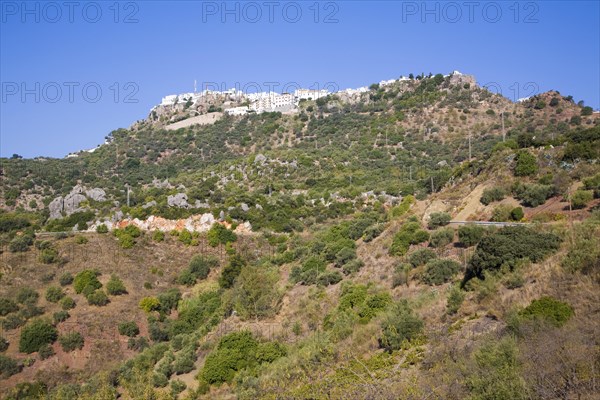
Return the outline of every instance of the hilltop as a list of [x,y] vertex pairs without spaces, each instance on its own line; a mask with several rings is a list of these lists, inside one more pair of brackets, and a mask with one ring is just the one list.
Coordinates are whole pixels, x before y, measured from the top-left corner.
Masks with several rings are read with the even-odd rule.
[[0,386],[5,398],[97,399],[112,398],[329,398],[484,399],[492,391],[502,399],[595,398],[600,368],[597,319],[600,312],[600,115],[554,90],[516,103],[476,85],[473,76],[454,73],[403,78],[334,93],[289,93],[290,104],[230,92],[190,94],[165,98],[144,120],[110,133],[101,147],[60,159],[2,159],[0,294]]

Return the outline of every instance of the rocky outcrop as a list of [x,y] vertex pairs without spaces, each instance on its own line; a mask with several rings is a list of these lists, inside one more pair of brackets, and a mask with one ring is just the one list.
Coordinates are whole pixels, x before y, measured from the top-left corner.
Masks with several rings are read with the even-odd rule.
[[184,193],[176,193],[178,194],[168,196],[167,200],[167,204],[172,207],[186,208],[190,208],[191,207],[189,203],[188,202],[188,198],[186,194]]
[[106,193],[103,189],[97,188],[93,188],[85,191],[86,196],[92,199],[92,200],[101,202],[106,200]]
[[50,214],[49,218],[52,219],[57,219],[62,218],[63,204],[64,200],[62,196],[60,196],[51,201],[48,206]]

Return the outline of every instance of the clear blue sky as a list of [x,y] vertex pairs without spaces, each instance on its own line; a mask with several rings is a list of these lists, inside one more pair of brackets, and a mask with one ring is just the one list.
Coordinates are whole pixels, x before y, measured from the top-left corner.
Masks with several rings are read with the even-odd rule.
[[[99,145],[110,131],[146,117],[150,109],[165,95],[193,91],[193,81],[224,83],[228,87],[256,82],[267,91],[267,82],[289,83],[296,82],[303,86],[322,86],[331,81],[340,88],[357,87],[411,73],[446,73],[455,70],[475,75],[480,84],[496,82],[505,96],[513,99],[553,89],[598,109],[600,102],[600,9],[599,1],[548,1],[526,2],[480,2],[472,9],[464,1],[448,2],[424,2],[344,1],[318,3],[318,16],[313,1],[303,2],[272,1],[270,6],[263,1],[226,3],[230,13],[222,16],[222,2],[182,1],[178,2],[144,1],[118,3],[118,14],[113,2],[81,2],[73,9],[61,2],[28,2],[24,10],[22,2],[2,1],[0,28],[0,79],[2,86],[0,121],[0,155],[4,157],[17,153],[26,157],[45,156],[64,157],[67,153]],[[103,95],[93,102],[98,86]],[[31,91],[23,99],[22,88]]]

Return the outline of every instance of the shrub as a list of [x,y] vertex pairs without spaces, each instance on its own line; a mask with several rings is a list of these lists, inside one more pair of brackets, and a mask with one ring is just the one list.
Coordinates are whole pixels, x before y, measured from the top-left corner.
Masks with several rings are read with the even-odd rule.
[[240,274],[242,269],[246,264],[245,260],[238,254],[235,254],[230,257],[229,263],[224,267],[220,277],[219,278],[219,283],[220,287],[225,288],[229,288],[233,287],[235,280]]
[[225,244],[231,242],[236,242],[237,238],[236,234],[222,225],[218,223],[214,223],[208,232],[207,235],[208,242],[210,246],[215,247],[221,244]]
[[177,308],[178,304],[181,299],[181,295],[180,291],[176,288],[171,288],[165,292],[158,295],[158,299],[160,304],[160,308],[161,312],[168,313],[172,310]]
[[19,345],[19,350],[20,352],[29,354],[37,351],[44,345],[53,343],[57,339],[58,335],[56,328],[46,320],[38,319],[31,322],[21,330]]
[[385,228],[384,224],[376,224],[367,228],[366,228],[362,238],[363,238],[363,241],[367,243],[370,242],[376,238],[383,232]]
[[506,227],[493,234],[485,236],[481,241],[469,263],[465,276],[465,282],[476,276],[483,280],[485,270],[498,270],[502,265],[506,265],[509,269],[513,269],[517,262],[526,258],[533,262],[541,261],[545,257],[559,248],[560,242],[559,237],[551,233],[538,232],[524,227]]
[[82,335],[78,332],[72,332],[61,336],[57,339],[65,352],[70,352],[76,350],[81,350],[84,345],[84,339]]
[[466,247],[470,247],[478,244],[482,238],[484,233],[484,228],[473,224],[466,224],[468,225],[463,225],[458,228],[458,234],[459,242]]
[[209,384],[219,384],[231,381],[237,372],[256,363],[256,355],[259,344],[249,331],[241,331],[229,334],[222,337],[216,349],[207,356],[202,370],[200,374],[201,379]]
[[63,322],[67,320],[70,316],[68,312],[64,310],[60,311],[59,311],[53,314],[53,321],[55,325],[61,322]]
[[108,229],[106,225],[105,224],[101,224],[97,226],[96,231],[97,233],[102,234],[108,233]]
[[487,188],[483,191],[482,196],[480,199],[480,202],[485,205],[489,205],[491,203],[496,201],[500,201],[504,199],[506,195],[505,191],[499,187],[493,187],[491,188]]
[[326,271],[321,274],[317,277],[317,281],[316,283],[321,286],[326,286],[333,285],[339,283],[342,279],[342,275],[337,271]]
[[145,337],[140,337],[136,338],[131,338],[128,340],[127,347],[128,349],[136,351],[141,351],[149,347],[149,343]]
[[263,342],[265,343],[260,343],[257,349],[256,356],[258,363],[270,363],[281,357],[286,356],[287,352],[285,346],[284,346],[278,342]]
[[428,284],[433,285],[440,285],[450,280],[455,274],[461,270],[461,265],[457,262],[453,260],[449,259],[435,259],[437,260],[432,260],[427,263],[425,272],[423,276],[423,281]]
[[517,221],[519,221],[523,219],[524,217],[524,213],[522,208],[520,207],[514,207],[511,212],[511,216],[512,220]]
[[357,272],[364,266],[364,262],[359,259],[355,259],[345,264],[342,268],[343,273],[347,275]]
[[357,257],[356,253],[356,249],[347,247],[345,247],[336,253],[335,258],[335,263],[337,267],[341,267],[347,263],[353,260]]
[[585,179],[583,179],[584,187],[585,190],[592,190],[595,198],[600,198],[600,173]]
[[581,209],[586,207],[588,203],[592,201],[593,197],[593,191],[589,190],[576,190],[571,197],[571,204],[574,209]]
[[514,171],[515,176],[528,176],[533,175],[537,173],[538,167],[536,158],[531,153],[526,150],[520,150],[517,154],[516,159],[516,163]]
[[17,302],[21,304],[28,305],[35,305],[39,298],[39,294],[33,289],[29,287],[21,287],[17,293],[16,298]]
[[207,278],[210,272],[211,268],[218,266],[218,260],[213,257],[208,257],[197,255],[191,259],[188,267],[191,274],[197,279],[203,280]]
[[430,240],[430,245],[437,248],[444,247],[453,242],[454,238],[454,230],[451,228],[444,228],[436,231],[432,233]]
[[[233,291],[232,300],[236,310],[242,319],[257,318],[263,318],[273,316],[276,312],[280,297],[277,287],[279,276],[277,270],[268,268],[263,266],[250,266],[243,269],[236,281]],[[328,280],[324,285],[330,284]]]
[[72,309],[76,306],[76,304],[73,298],[69,297],[64,297],[61,301],[60,303],[63,310],[67,310]]
[[51,286],[47,288],[45,297],[48,302],[55,303],[59,302],[65,295],[61,288],[56,286]]
[[512,218],[512,209],[514,209],[510,206],[505,204],[502,204],[497,206],[493,209],[491,221],[500,222],[510,221]]
[[139,332],[139,328],[137,325],[134,321],[128,321],[126,322],[120,323],[118,326],[118,330],[119,334],[130,337],[134,337],[138,335],[140,331]]
[[165,237],[165,233],[159,230],[157,230],[153,232],[152,239],[157,242],[163,242]]
[[108,304],[109,300],[107,296],[103,290],[98,289],[86,296],[87,300],[90,305],[99,306],[104,306]]
[[58,252],[55,248],[46,248],[41,250],[39,257],[39,261],[45,264],[50,264],[55,263],[59,261],[59,257]]
[[531,302],[531,304],[519,313],[523,318],[532,320],[539,319],[544,320],[557,327],[563,326],[574,314],[573,308],[568,304],[560,301],[548,296],[545,296]]
[[588,116],[593,114],[593,108],[589,106],[586,106],[582,108],[581,112],[581,116]]
[[111,279],[107,282],[106,289],[109,295],[118,295],[127,294],[127,291],[121,279],[115,275],[111,275]]
[[73,285],[76,293],[81,294],[85,289],[88,293],[95,290],[100,289],[102,285],[97,277],[100,274],[94,270],[83,270],[76,275],[73,281]]
[[13,375],[19,373],[21,369],[15,360],[12,359],[3,355],[0,355],[0,379],[6,379]]
[[404,342],[414,340],[422,334],[424,323],[418,316],[416,316],[406,300],[404,300],[393,305],[391,312],[381,324],[382,330],[382,334],[379,340],[379,346],[389,352],[401,349]]
[[413,221],[404,224],[396,234],[389,249],[389,253],[392,255],[402,256],[406,254],[411,244],[417,244],[425,242],[429,239],[429,235],[426,231],[422,230],[419,223]]
[[457,313],[464,300],[465,296],[464,292],[457,286],[452,286],[448,293],[446,310],[447,314],[452,315]]
[[130,235],[125,233],[122,233],[117,236],[119,244],[123,249],[128,249],[132,248],[135,244],[136,243],[134,238]]
[[59,282],[61,286],[65,286],[69,285],[74,282],[73,281],[74,279],[71,273],[67,272],[66,272],[62,274],[59,279]]
[[178,238],[178,240],[182,243],[189,246],[190,245],[192,240],[192,236],[190,232],[186,229],[184,229],[179,233]]
[[187,351],[181,350],[177,355],[173,363],[173,373],[179,375],[187,373],[193,370],[195,366],[196,357],[193,351]]
[[290,274],[290,280],[295,283],[300,283],[304,285],[308,285],[315,284],[319,275],[324,272],[326,268],[326,264],[322,257],[315,255],[309,257],[303,262],[301,267],[294,267]]
[[38,354],[41,360],[44,360],[49,358],[55,355],[55,351],[51,345],[45,344],[47,345],[44,345],[39,349]]
[[14,253],[15,252],[23,252],[27,251],[29,247],[33,244],[33,239],[31,236],[27,235],[21,235],[23,236],[18,236],[12,239],[9,244],[9,250]]
[[77,237],[76,235],[75,242],[78,244],[87,244],[89,241],[85,236],[79,235]]
[[152,311],[158,310],[160,307],[160,301],[155,297],[145,297],[140,301],[139,306],[141,309],[148,313]]
[[524,185],[521,184],[516,186],[514,191],[517,198],[521,200],[523,205],[531,207],[536,207],[546,202],[546,200],[554,194],[554,187],[551,185],[542,185],[538,184]]
[[416,250],[408,255],[408,260],[410,264],[414,267],[419,267],[417,266],[425,265],[429,261],[436,258],[436,254],[433,250],[426,248],[421,248]]
[[442,226],[449,225],[447,224],[451,221],[451,217],[449,213],[442,212],[431,213],[430,218],[428,224],[428,228],[431,229],[435,229]]
[[9,345],[9,343],[5,338],[1,337],[0,338],[0,353],[4,352],[8,349]]
[[3,329],[10,330],[15,329],[19,327],[24,325],[26,321],[25,320],[22,316],[14,314],[11,314],[1,321]]
[[0,298],[0,316],[5,316],[9,314],[18,310],[18,308],[17,304],[13,301],[9,299],[5,298],[1,297],[3,298]]

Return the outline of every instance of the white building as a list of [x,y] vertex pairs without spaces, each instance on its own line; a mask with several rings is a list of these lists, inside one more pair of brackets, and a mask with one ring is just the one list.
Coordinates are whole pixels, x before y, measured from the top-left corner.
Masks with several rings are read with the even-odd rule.
[[319,90],[313,89],[298,89],[294,91],[294,96],[296,101],[303,100],[316,100],[322,97],[326,97],[330,94],[328,90],[324,89]]
[[245,106],[241,106],[243,107],[236,107],[228,109],[225,110],[225,114],[226,113],[229,115],[237,116],[246,114],[250,111],[249,107]]

